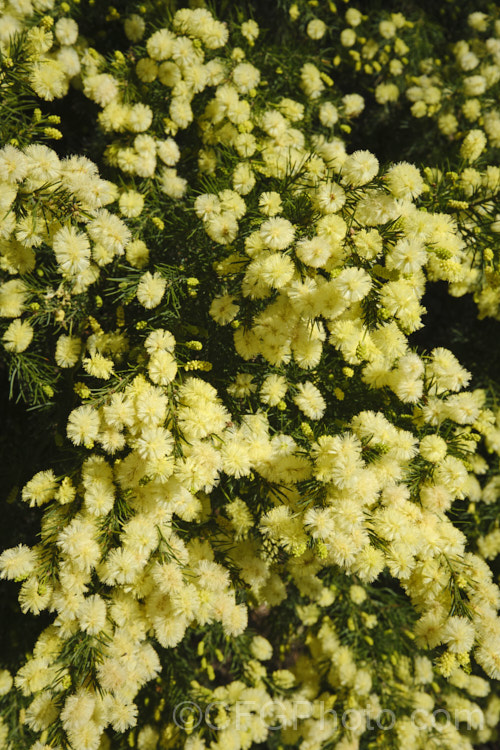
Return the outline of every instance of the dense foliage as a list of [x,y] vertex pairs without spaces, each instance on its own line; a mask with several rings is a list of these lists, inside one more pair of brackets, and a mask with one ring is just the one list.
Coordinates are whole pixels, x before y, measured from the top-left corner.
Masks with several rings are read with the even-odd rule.
[[234,2],[0,0],[0,330],[3,424],[1,481],[4,520],[0,566],[3,588],[0,670],[0,750],[246,750],[251,748],[331,750],[464,750],[497,740],[500,715],[500,595],[497,559],[500,548],[500,330],[500,7],[494,3],[322,1]]

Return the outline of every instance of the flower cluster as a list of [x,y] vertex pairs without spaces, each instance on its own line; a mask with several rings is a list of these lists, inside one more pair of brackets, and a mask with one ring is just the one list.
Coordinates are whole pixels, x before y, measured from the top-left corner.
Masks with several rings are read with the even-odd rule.
[[[473,295],[480,318],[500,318],[498,259],[500,168],[493,162],[498,139],[499,23],[493,12],[465,14],[467,40],[454,40],[442,62],[443,38],[424,35],[417,11],[311,2],[285,2],[249,17],[240,7],[219,20],[202,3],[94,8],[42,0],[8,0],[0,18],[0,88],[7,112],[23,95],[37,113],[21,111],[18,137],[10,113],[0,127],[0,335],[13,392],[33,405],[48,401],[46,421],[57,445],[44,465],[34,465],[19,494],[19,512],[40,509],[39,539],[17,536],[0,555],[0,578],[19,583],[18,612],[48,618],[31,651],[4,662],[0,675],[0,746],[12,750],[161,750],[245,750],[266,744],[310,750],[355,750],[386,746],[466,750],[494,738],[500,714],[500,590],[491,564],[500,552],[499,511],[500,421],[498,382],[470,355],[457,357],[453,341],[425,339],[427,310],[438,281],[455,297]],[[285,46],[265,34],[268,19],[280,19]],[[380,127],[394,126],[394,152],[380,142]],[[71,134],[83,106],[89,114],[78,126],[82,146]],[[406,126],[417,142],[412,151],[401,146]],[[431,140],[449,147],[441,159]],[[44,137],[60,141],[57,149],[42,144]]]

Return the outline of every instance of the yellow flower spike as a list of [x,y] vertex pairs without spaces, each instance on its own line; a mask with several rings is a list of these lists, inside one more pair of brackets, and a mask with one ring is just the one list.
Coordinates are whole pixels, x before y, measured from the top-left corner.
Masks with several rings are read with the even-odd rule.
[[193,732],[194,726],[194,716],[191,714],[184,723],[184,729],[185,733],[189,735]]
[[353,632],[356,628],[354,621],[352,617],[349,617],[347,621],[347,625],[349,630]]
[[390,656],[390,661],[393,666],[396,666],[398,662],[398,656],[396,653],[392,653]]
[[337,386],[334,390],[334,394],[337,399],[341,401],[344,400],[345,396],[344,392],[339,388]]
[[103,334],[104,332],[101,326],[97,320],[92,316],[88,316],[88,323],[92,329],[93,333],[98,334]]
[[123,305],[119,305],[117,308],[116,315],[117,326],[122,328],[125,324],[125,311]]
[[61,131],[55,128],[49,127],[45,127],[43,132],[46,137],[51,139],[54,140],[59,140],[63,138]]
[[215,680],[215,673],[214,669],[212,665],[208,665],[207,670],[207,675],[209,680],[211,681]]
[[231,325],[232,328],[235,329],[239,328],[241,324],[241,322],[237,320],[233,320],[230,325]]
[[335,84],[333,80],[330,76],[323,72],[320,72],[320,77],[327,86],[331,87]]
[[[43,16],[40,22],[40,24],[43,28],[47,29],[51,29],[54,24],[54,19],[50,16]],[[61,4],[61,9],[63,9],[63,6],[67,6],[67,10],[64,10],[64,12],[68,12],[70,10],[70,6],[65,3]]]
[[238,125],[238,131],[241,133],[248,133],[252,131],[254,127],[253,123],[249,120],[246,120]]
[[91,397],[91,391],[85,383],[81,382],[76,382],[73,389],[76,395],[77,395],[84,399]]
[[283,411],[287,410],[286,409],[286,403],[284,400],[280,400],[277,405],[278,410]]
[[364,69],[365,73],[370,74],[373,72],[373,69],[371,65],[369,64],[365,64]]
[[328,2],[329,8],[332,13],[336,13],[337,12],[337,8],[335,4],[335,3],[332,2],[332,0],[328,0]]
[[167,135],[171,135],[175,136],[178,130],[178,126],[174,123],[174,121],[169,118],[165,117],[164,119],[163,117],[163,122],[164,130]]
[[469,206],[469,203],[465,201],[462,201],[450,199],[449,201],[448,199],[448,205],[450,208],[454,208],[462,210],[466,210]]
[[340,65],[341,61],[341,57],[338,55],[336,55],[333,59],[333,65],[336,66],[336,67]]
[[341,124],[340,129],[343,131],[347,133],[350,133],[352,129],[350,125],[343,123],[345,124]]
[[106,20],[107,22],[116,21],[116,20],[120,19],[120,14],[119,12],[114,6],[110,6],[108,11],[108,15],[106,16]]
[[279,65],[275,70],[276,74],[280,75],[283,74],[283,69]]
[[320,559],[326,559],[327,555],[327,548],[324,542],[320,540],[317,540],[316,544],[316,548],[317,554]]
[[457,659],[454,653],[446,652],[436,660],[436,668],[439,673],[445,678],[449,677],[457,666]]
[[217,658],[219,662],[223,662],[225,657],[221,650],[217,648],[215,651],[216,658]]
[[363,637],[365,641],[368,645],[373,646],[374,644],[374,639],[367,635]]
[[312,428],[310,427],[309,423],[305,422],[302,422],[300,427],[303,434],[307,437],[312,437],[314,433],[313,432]]
[[147,325],[147,321],[138,321],[135,326],[136,328],[136,330],[143,330]]
[[374,61],[373,64],[373,68],[375,72],[380,72],[382,68],[381,67],[380,63],[378,61]]
[[60,124],[61,120],[61,117],[58,115],[49,115],[47,119],[49,123],[54,124]]
[[177,727],[172,724],[168,724],[163,727],[162,736],[162,746],[166,748],[170,746],[170,741],[178,732]]
[[40,121],[42,118],[42,113],[40,109],[39,108],[35,108],[33,112],[33,120],[36,122],[40,122]]
[[205,645],[204,641],[200,641],[198,644],[197,651],[198,656],[202,656],[204,653]]
[[165,227],[164,223],[162,219],[158,217],[152,217],[151,222],[161,231],[163,231]]
[[466,667],[471,664],[470,663],[470,654],[467,652],[461,652],[457,654],[456,655],[457,659],[461,666],[465,668]]
[[135,747],[135,734],[132,732],[131,732],[128,737],[128,743],[130,747]]
[[342,368],[342,372],[346,378],[352,378],[354,375],[354,370],[350,367],[347,366]]

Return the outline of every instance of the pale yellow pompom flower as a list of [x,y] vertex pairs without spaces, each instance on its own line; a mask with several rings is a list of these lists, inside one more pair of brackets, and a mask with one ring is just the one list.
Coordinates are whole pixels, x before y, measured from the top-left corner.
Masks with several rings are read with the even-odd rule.
[[326,24],[320,19],[313,19],[308,23],[307,28],[307,34],[311,39],[315,40],[319,40],[325,35],[326,31]]
[[147,352],[151,355],[156,352],[161,351],[173,352],[176,344],[175,338],[170,331],[161,328],[153,331],[147,337],[144,345]]
[[277,406],[282,400],[286,394],[287,388],[287,383],[285,377],[277,374],[270,374],[262,383],[260,394],[260,398],[262,402],[271,406]]
[[76,364],[80,355],[82,345],[81,338],[62,334],[58,339],[56,346],[55,359],[58,366],[64,368],[70,368]]
[[76,408],[70,414],[67,426],[67,437],[76,445],[82,445],[90,444],[97,438],[99,430],[99,425],[100,421],[98,412],[87,404]]
[[30,324],[26,321],[22,321],[19,319],[15,319],[8,327],[3,336],[4,347],[8,351],[16,353],[21,353],[27,349],[33,338],[34,331]]
[[106,603],[99,595],[95,594],[84,599],[78,610],[77,615],[81,629],[91,635],[95,635],[103,629],[106,622]]
[[358,150],[349,156],[344,163],[342,169],[342,182],[353,187],[359,187],[369,182],[377,175],[379,167],[378,159],[370,152],[366,150]]
[[209,311],[210,316],[220,325],[225,325],[231,322],[236,316],[239,310],[239,305],[235,304],[235,297],[231,295],[224,295],[214,299],[211,304]]
[[90,266],[90,244],[87,236],[72,226],[66,226],[61,229],[55,234],[53,242],[53,249],[59,266],[63,274],[70,276],[75,276],[84,272]]
[[144,198],[141,194],[134,190],[125,191],[120,197],[119,202],[120,213],[127,218],[137,218],[141,213],[144,206]]
[[260,228],[260,235],[267,248],[274,250],[282,250],[286,248],[293,242],[295,235],[295,230],[291,222],[286,219],[279,217],[269,219],[262,224]]
[[168,385],[174,379],[177,372],[177,364],[174,357],[169,351],[160,350],[152,353],[148,366],[148,371],[150,379],[155,383],[159,385]]
[[252,45],[259,34],[259,26],[254,20],[250,19],[250,20],[243,22],[241,26],[241,32],[243,37]]
[[297,385],[297,392],[293,399],[298,408],[307,416],[311,419],[316,420],[320,419],[324,414],[326,407],[326,403],[318,388],[310,381],[306,381]]
[[97,378],[107,380],[109,379],[113,371],[114,365],[113,360],[110,359],[95,351],[90,357],[84,358],[83,362],[83,366],[86,372],[90,375]]
[[36,94],[46,101],[52,101],[56,98],[62,98],[68,91],[69,80],[62,66],[58,61],[47,58],[43,58],[33,65],[30,77],[30,82],[33,89]]
[[470,163],[471,163],[477,160],[485,148],[487,141],[485,133],[479,129],[474,129],[468,132],[461,146],[460,155]]
[[158,272],[151,274],[148,270],[141,278],[137,290],[137,299],[146,309],[151,309],[159,305],[163,297],[166,287],[166,280],[162,278]]
[[447,643],[450,651],[454,653],[458,653],[469,652],[474,644],[475,636],[475,632],[474,625],[466,617],[454,616],[448,619],[443,629],[443,641]]
[[[19,580],[27,577],[34,572],[37,560],[37,556],[35,551],[23,544],[19,544],[16,547],[5,550],[0,556],[0,579]],[[0,696],[2,694],[0,689]]]

